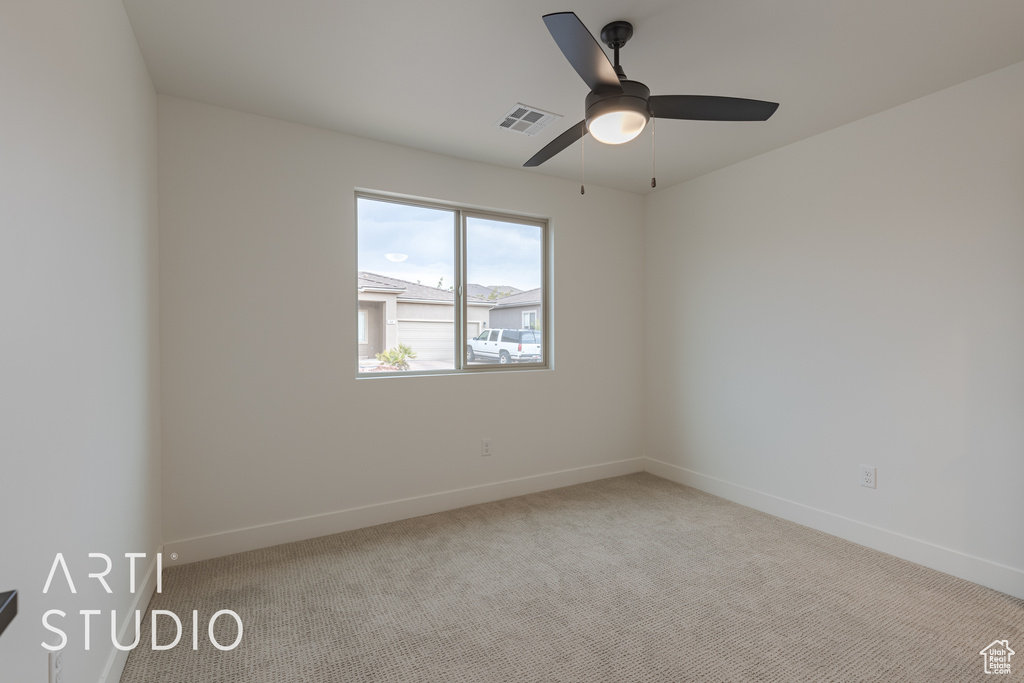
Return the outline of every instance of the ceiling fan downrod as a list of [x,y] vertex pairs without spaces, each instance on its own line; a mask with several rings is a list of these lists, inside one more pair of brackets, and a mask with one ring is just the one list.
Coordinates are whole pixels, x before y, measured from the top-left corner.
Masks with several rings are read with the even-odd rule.
[[607,24],[601,31],[601,39],[607,46],[613,50],[614,61],[613,67],[620,81],[626,80],[626,76],[620,64],[619,52],[620,48],[624,46],[633,35],[633,28],[632,24],[626,21],[617,21]]

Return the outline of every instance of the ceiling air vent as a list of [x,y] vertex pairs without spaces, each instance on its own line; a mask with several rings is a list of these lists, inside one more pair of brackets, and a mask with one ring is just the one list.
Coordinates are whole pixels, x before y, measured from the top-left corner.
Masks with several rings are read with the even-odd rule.
[[556,114],[537,109],[523,104],[518,103],[508,111],[497,124],[499,128],[531,136],[537,134],[552,122],[561,116]]

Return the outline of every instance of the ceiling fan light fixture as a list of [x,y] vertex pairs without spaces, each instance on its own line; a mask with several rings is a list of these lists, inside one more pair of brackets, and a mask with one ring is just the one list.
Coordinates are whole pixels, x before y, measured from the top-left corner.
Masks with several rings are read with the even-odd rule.
[[600,115],[588,121],[588,130],[593,137],[600,142],[607,144],[622,144],[636,138],[644,129],[648,120],[640,111],[628,110],[611,111]]
[[607,144],[622,144],[636,138],[644,129],[651,116],[649,102],[649,89],[641,83],[625,80],[620,84],[625,93],[592,92],[587,99],[586,115],[587,131],[598,141]]

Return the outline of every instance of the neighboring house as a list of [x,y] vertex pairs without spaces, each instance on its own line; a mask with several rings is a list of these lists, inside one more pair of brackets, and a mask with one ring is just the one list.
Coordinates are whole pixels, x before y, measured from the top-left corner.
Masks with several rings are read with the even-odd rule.
[[517,329],[521,328],[534,329],[541,329],[543,320],[541,300],[541,288],[536,288],[501,298],[492,304],[489,315],[489,327]]
[[[411,347],[419,360],[452,360],[454,345],[454,292],[446,290],[363,271],[358,273],[358,326],[360,358],[373,358],[376,354],[404,343]],[[494,303],[483,297],[470,295],[467,299],[467,335],[474,336],[487,327],[488,310]]]

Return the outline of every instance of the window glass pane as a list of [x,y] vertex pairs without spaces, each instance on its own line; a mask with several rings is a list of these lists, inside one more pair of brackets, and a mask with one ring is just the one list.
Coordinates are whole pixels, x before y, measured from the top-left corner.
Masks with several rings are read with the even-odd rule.
[[359,345],[359,372],[453,369],[455,365],[455,255],[456,211],[357,197],[358,282],[358,308],[366,311],[366,343]]
[[[519,330],[523,328],[523,312],[528,309],[536,312],[536,327],[540,326],[543,296],[543,230],[541,226],[468,215],[466,219],[467,335],[467,357],[470,365],[542,362],[540,344],[520,344]],[[472,322],[476,320],[485,320],[487,327],[494,328],[490,342],[485,343],[472,339],[471,332],[477,329]],[[498,330],[505,331],[498,340]]]

